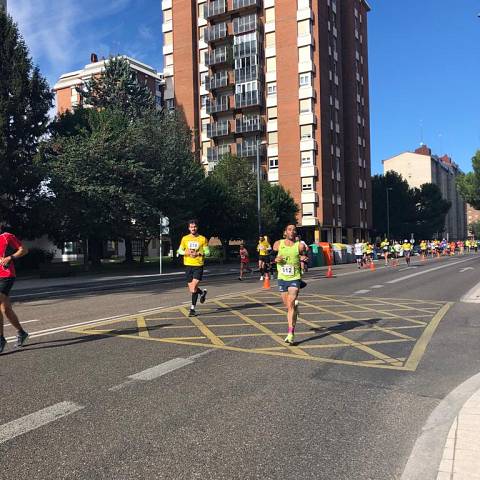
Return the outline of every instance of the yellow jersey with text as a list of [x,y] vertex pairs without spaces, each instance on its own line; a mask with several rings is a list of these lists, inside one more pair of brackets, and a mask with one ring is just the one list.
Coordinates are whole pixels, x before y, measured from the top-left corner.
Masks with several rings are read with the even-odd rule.
[[271,248],[270,243],[267,241],[263,241],[258,243],[257,250],[258,251],[260,256],[265,256],[269,255]]
[[[203,266],[204,262],[205,256],[209,254],[208,241],[204,236],[200,235],[195,236],[191,234],[188,234],[183,237],[180,244],[179,251],[183,251],[184,263],[185,266]],[[187,255],[187,250],[195,251],[198,255],[194,257]]]

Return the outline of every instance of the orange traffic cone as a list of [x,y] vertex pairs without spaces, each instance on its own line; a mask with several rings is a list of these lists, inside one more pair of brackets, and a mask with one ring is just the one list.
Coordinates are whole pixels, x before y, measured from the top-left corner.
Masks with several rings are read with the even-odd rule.
[[326,278],[333,278],[333,275],[332,266],[328,266],[327,275],[326,273]]
[[373,260],[370,264],[370,269],[371,271],[375,271],[375,266]]
[[266,289],[270,289],[270,279],[269,275],[266,275],[264,279],[263,288]]

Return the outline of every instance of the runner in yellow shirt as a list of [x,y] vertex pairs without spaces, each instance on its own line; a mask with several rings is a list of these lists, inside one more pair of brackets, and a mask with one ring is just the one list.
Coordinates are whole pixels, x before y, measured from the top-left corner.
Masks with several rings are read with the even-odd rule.
[[269,275],[269,271],[267,269],[267,264],[269,265],[271,246],[266,236],[260,236],[259,241],[257,246],[257,250],[259,257],[258,263],[260,274],[261,275],[260,280],[263,280],[265,276]]
[[189,234],[184,236],[181,241],[178,251],[178,255],[183,255],[183,260],[186,272],[186,278],[189,290],[191,294],[191,304],[189,316],[196,316],[195,307],[200,294],[200,303],[204,303],[206,299],[207,289],[200,289],[199,285],[203,277],[204,260],[210,253],[208,245],[208,240],[203,236],[198,234],[198,220],[190,220],[188,223]]
[[413,248],[411,243],[407,240],[404,240],[402,247],[407,265],[410,266],[412,249]]

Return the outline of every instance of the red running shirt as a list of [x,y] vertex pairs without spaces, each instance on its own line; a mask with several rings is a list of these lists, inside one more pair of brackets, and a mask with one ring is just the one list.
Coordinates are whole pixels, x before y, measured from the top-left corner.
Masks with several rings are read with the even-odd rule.
[[[12,234],[8,233],[4,233],[0,235],[0,257],[4,257],[9,255],[6,255],[7,247],[9,246],[16,250],[18,250],[22,245],[20,241]],[[16,276],[13,260],[8,266],[0,266],[0,278],[8,278]]]

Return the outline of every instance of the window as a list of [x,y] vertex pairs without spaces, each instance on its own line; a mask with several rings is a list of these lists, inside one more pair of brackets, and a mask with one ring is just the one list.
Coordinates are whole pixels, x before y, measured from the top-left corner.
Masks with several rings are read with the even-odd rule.
[[200,75],[200,83],[203,87],[205,85],[206,79],[208,75],[208,72],[201,72]]
[[266,59],[266,71],[269,72],[275,72],[276,70],[276,57],[270,57]]
[[278,144],[278,132],[269,132],[268,135],[268,144],[271,145]]
[[278,114],[277,113],[277,107],[271,107],[267,109],[268,120],[275,119],[276,119]]
[[273,8],[269,8],[265,9],[265,23],[275,22],[275,9]]
[[166,23],[172,20],[172,10],[171,9],[163,11],[163,22]]
[[207,5],[201,4],[198,8],[198,18],[201,19],[205,19],[205,6]]
[[306,62],[311,61],[312,56],[311,55],[311,47],[309,46],[303,46],[298,49],[299,57],[299,62]]
[[315,208],[313,204],[304,204],[302,207],[303,212],[303,216],[313,216],[314,214],[314,208]]
[[172,45],[173,43],[173,32],[171,31],[169,32],[165,32],[164,37],[164,45]]
[[271,47],[275,47],[276,41],[276,37],[275,32],[270,32],[266,34],[265,39],[265,47],[267,48]]
[[303,73],[299,75],[299,85],[302,86],[311,86],[312,84],[312,73],[310,72],[306,73]]
[[204,108],[206,107],[207,101],[209,97],[207,96],[209,95],[201,95],[200,100],[201,98],[201,107]]
[[165,102],[165,107],[169,110],[173,110],[175,107],[175,100],[173,99],[166,99]]
[[314,165],[313,156],[313,152],[307,151],[309,152],[301,152],[301,165],[304,166],[310,166]]
[[310,98],[308,99],[304,99],[300,100],[300,114],[305,113],[311,113],[313,110],[313,103],[311,99]]
[[300,128],[301,139],[309,139],[313,138],[313,125],[303,125]]
[[302,179],[302,191],[313,191],[313,179],[309,178],[305,178],[307,179]]
[[210,142],[203,142],[202,145],[202,155],[207,157],[208,149],[210,146]]
[[167,54],[169,55],[165,55],[165,66],[172,66],[173,64],[173,54]]
[[298,23],[298,36],[302,36],[309,35],[311,32],[311,24],[310,19],[306,19],[299,22]]
[[276,95],[277,91],[277,86],[276,82],[271,82],[267,84],[267,95]]
[[270,157],[269,160],[269,167],[270,169],[274,169],[278,168],[278,157]]

